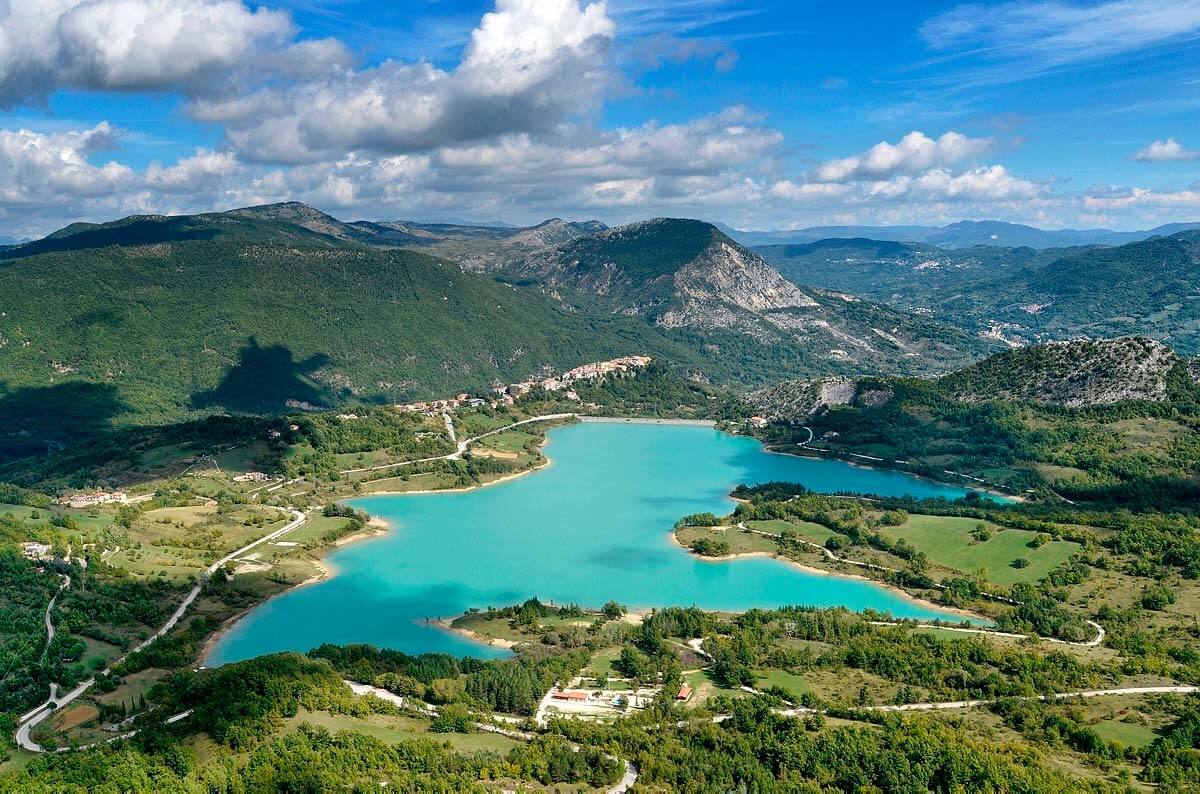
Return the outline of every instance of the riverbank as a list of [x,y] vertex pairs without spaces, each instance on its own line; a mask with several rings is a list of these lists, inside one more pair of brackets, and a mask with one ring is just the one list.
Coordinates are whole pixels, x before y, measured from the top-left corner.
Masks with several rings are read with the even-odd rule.
[[[763,551],[740,552],[716,557],[701,555],[681,543],[673,529],[669,534],[671,543],[694,559],[707,563],[725,563],[742,559],[761,558],[772,559],[808,574],[866,582],[901,596],[913,604],[925,608],[960,616],[965,620],[991,624],[993,619],[960,608],[943,605],[928,599],[917,596],[898,586],[886,581],[855,573],[835,571],[803,563],[775,552]],[[729,530],[739,531],[735,526]]]

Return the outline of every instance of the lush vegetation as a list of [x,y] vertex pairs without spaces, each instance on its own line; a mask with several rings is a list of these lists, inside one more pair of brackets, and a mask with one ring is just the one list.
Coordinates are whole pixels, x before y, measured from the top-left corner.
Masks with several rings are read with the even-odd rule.
[[[938,479],[964,482],[957,475],[968,475],[1019,492],[1029,490],[1047,497],[1051,491],[1069,499],[1122,505],[1132,508],[1184,508],[1198,503],[1200,460],[1200,388],[1177,366],[1170,374],[1164,401],[1129,401],[1075,408],[1015,401],[963,401],[948,393],[952,388],[961,391],[972,385],[968,377],[982,378],[995,368],[970,369],[947,385],[916,379],[864,379],[858,388],[889,395],[884,404],[835,406],[791,423],[776,423],[762,433],[768,443],[789,449],[799,444],[837,454],[868,455],[879,465],[892,466]],[[974,382],[974,394],[987,395],[996,384]]]
[[826,240],[807,245],[763,247],[760,252],[780,271],[797,282],[842,290],[908,310],[923,310],[948,323],[974,332],[998,329],[1007,338],[1027,343],[1057,339],[1102,338],[1136,334],[1167,340],[1188,356],[1200,353],[1200,340],[1196,328],[1195,273],[1200,251],[1200,232],[1187,231],[1108,248],[1049,249],[974,247],[951,251],[929,245],[863,240]]
[[9,297],[0,326],[0,421],[5,458],[40,451],[114,425],[178,420],[194,412],[268,413],[298,407],[434,396],[525,378],[547,365],[560,369],[638,351],[686,364],[695,355],[641,323],[612,315],[565,312],[531,292],[500,285],[418,253],[367,248],[323,237],[282,222],[212,216],[194,219],[141,219],[10,251],[0,269],[0,291]]

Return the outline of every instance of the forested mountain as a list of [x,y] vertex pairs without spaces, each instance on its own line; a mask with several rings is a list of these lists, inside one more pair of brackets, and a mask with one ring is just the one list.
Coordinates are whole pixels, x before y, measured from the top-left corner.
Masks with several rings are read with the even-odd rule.
[[949,396],[968,402],[1007,400],[1026,401],[1077,408],[1107,405],[1131,400],[1161,402],[1167,399],[1172,386],[1195,381],[1192,371],[1193,364],[1162,343],[1146,338],[1130,337],[1112,340],[1056,342],[1008,351],[991,357],[941,379],[940,385]]
[[987,350],[983,344],[949,328],[844,294],[799,286],[787,280],[755,253],[743,247],[710,224],[696,220],[656,219],[611,229],[500,264],[492,269],[502,278],[521,284],[536,285],[553,296],[578,307],[599,307],[640,318],[665,332],[687,335],[704,349],[770,352],[762,366],[776,373],[869,371],[926,372],[960,363]]
[[724,231],[744,244],[752,246],[802,244],[830,238],[868,238],[874,240],[923,243],[948,248],[960,248],[988,245],[1008,247],[1029,247],[1037,249],[1099,245],[1121,245],[1163,235],[1199,228],[1200,224],[1169,224],[1142,231],[1120,232],[1104,229],[1075,229],[1045,230],[1027,225],[985,220],[981,221],[961,221],[942,227],[910,226],[825,226],[786,231],[741,231],[724,227]]
[[425,228],[445,245],[475,236],[503,242],[496,252],[521,253],[532,263],[536,252],[578,253],[581,295],[588,266],[600,273],[616,263],[622,275],[604,300],[558,300],[544,294],[569,285],[549,268],[525,285],[505,284],[421,252],[437,245],[401,250],[415,234],[396,225],[348,224],[294,202],[197,216],[136,216],[105,224],[75,224],[39,241],[0,250],[0,411],[5,455],[38,452],[110,424],[173,421],[194,412],[262,412],[439,395],[527,377],[547,367],[561,369],[616,355],[648,353],[678,370],[718,382],[763,383],[802,373],[926,372],[969,360],[983,347],[964,334],[844,296],[802,291],[705,223],[649,224],[644,231],[593,234],[601,225],[553,220],[529,229]]
[[526,377],[545,367],[566,368],[590,361],[638,351],[699,368],[691,349],[628,317],[567,311],[531,291],[498,284],[421,253],[365,247],[280,220],[218,214],[175,218],[142,217],[78,229],[2,253],[0,265],[0,425],[8,451],[38,451],[112,422],[139,423],[178,419],[192,412],[254,412],[445,394]]
[[1185,231],[1112,248],[1043,249],[982,247],[950,250],[916,244],[859,239],[822,241],[806,245],[772,246],[760,249],[764,256],[791,280],[845,290],[1015,344],[1082,337],[1103,338],[1141,334],[1165,341],[1185,355],[1200,353],[1200,231]]
[[894,378],[831,378],[785,382],[749,394],[755,409],[776,423],[766,436],[777,443],[865,459],[938,478],[963,476],[1017,490],[1050,486],[1072,498],[1109,500],[1142,507],[1173,508],[1200,499],[1200,366],[1152,339],[1130,338],[1107,341],[1055,343],[1001,353],[938,380]]

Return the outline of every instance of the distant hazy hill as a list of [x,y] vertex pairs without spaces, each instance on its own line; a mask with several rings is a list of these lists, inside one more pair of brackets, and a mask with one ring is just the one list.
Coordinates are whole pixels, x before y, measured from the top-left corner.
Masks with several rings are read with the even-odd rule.
[[1029,226],[998,221],[963,221],[941,227],[905,226],[836,226],[812,227],[790,231],[741,231],[723,227],[725,232],[743,244],[752,246],[801,244],[829,238],[866,238],[876,240],[925,243],[946,248],[962,248],[974,246],[1027,247],[1038,249],[1098,245],[1120,245],[1162,235],[1200,228],[1200,223],[1171,224],[1144,231],[1120,232],[1104,229],[1077,230],[1073,229],[1044,230]]
[[1187,355],[1200,353],[1200,231],[1187,231],[1114,247],[1039,250],[986,247],[952,250],[921,244],[855,239],[832,239],[804,245],[766,246],[759,251],[790,280],[852,292],[976,332],[1022,344],[1055,339],[1144,335],[1165,341]]
[[711,224],[693,220],[657,219],[611,229],[502,264],[495,272],[518,283],[535,285],[570,302],[637,316],[679,338],[691,338],[700,348],[757,362],[748,373],[851,371],[929,372],[971,359],[986,349],[979,342],[943,326],[846,295],[802,287],[788,281],[758,255],[733,241]]
[[546,366],[562,368],[619,354],[646,353],[701,370],[690,347],[662,336],[639,321],[611,314],[569,311],[533,291],[503,285],[420,253],[366,247],[340,238],[345,230],[314,216],[272,210],[182,217],[139,217],[101,225],[80,225],[52,237],[0,253],[0,448],[33,450],[112,422],[142,422],[177,418],[193,411],[274,411],[287,406],[329,406],[347,399],[373,401],[444,393],[527,376]]

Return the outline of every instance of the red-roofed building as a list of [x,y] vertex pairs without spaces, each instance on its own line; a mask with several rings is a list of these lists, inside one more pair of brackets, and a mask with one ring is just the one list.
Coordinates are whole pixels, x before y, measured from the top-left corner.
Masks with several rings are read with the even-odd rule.
[[684,702],[688,700],[692,694],[692,690],[689,684],[685,682],[681,686],[677,694],[676,699],[677,701]]

